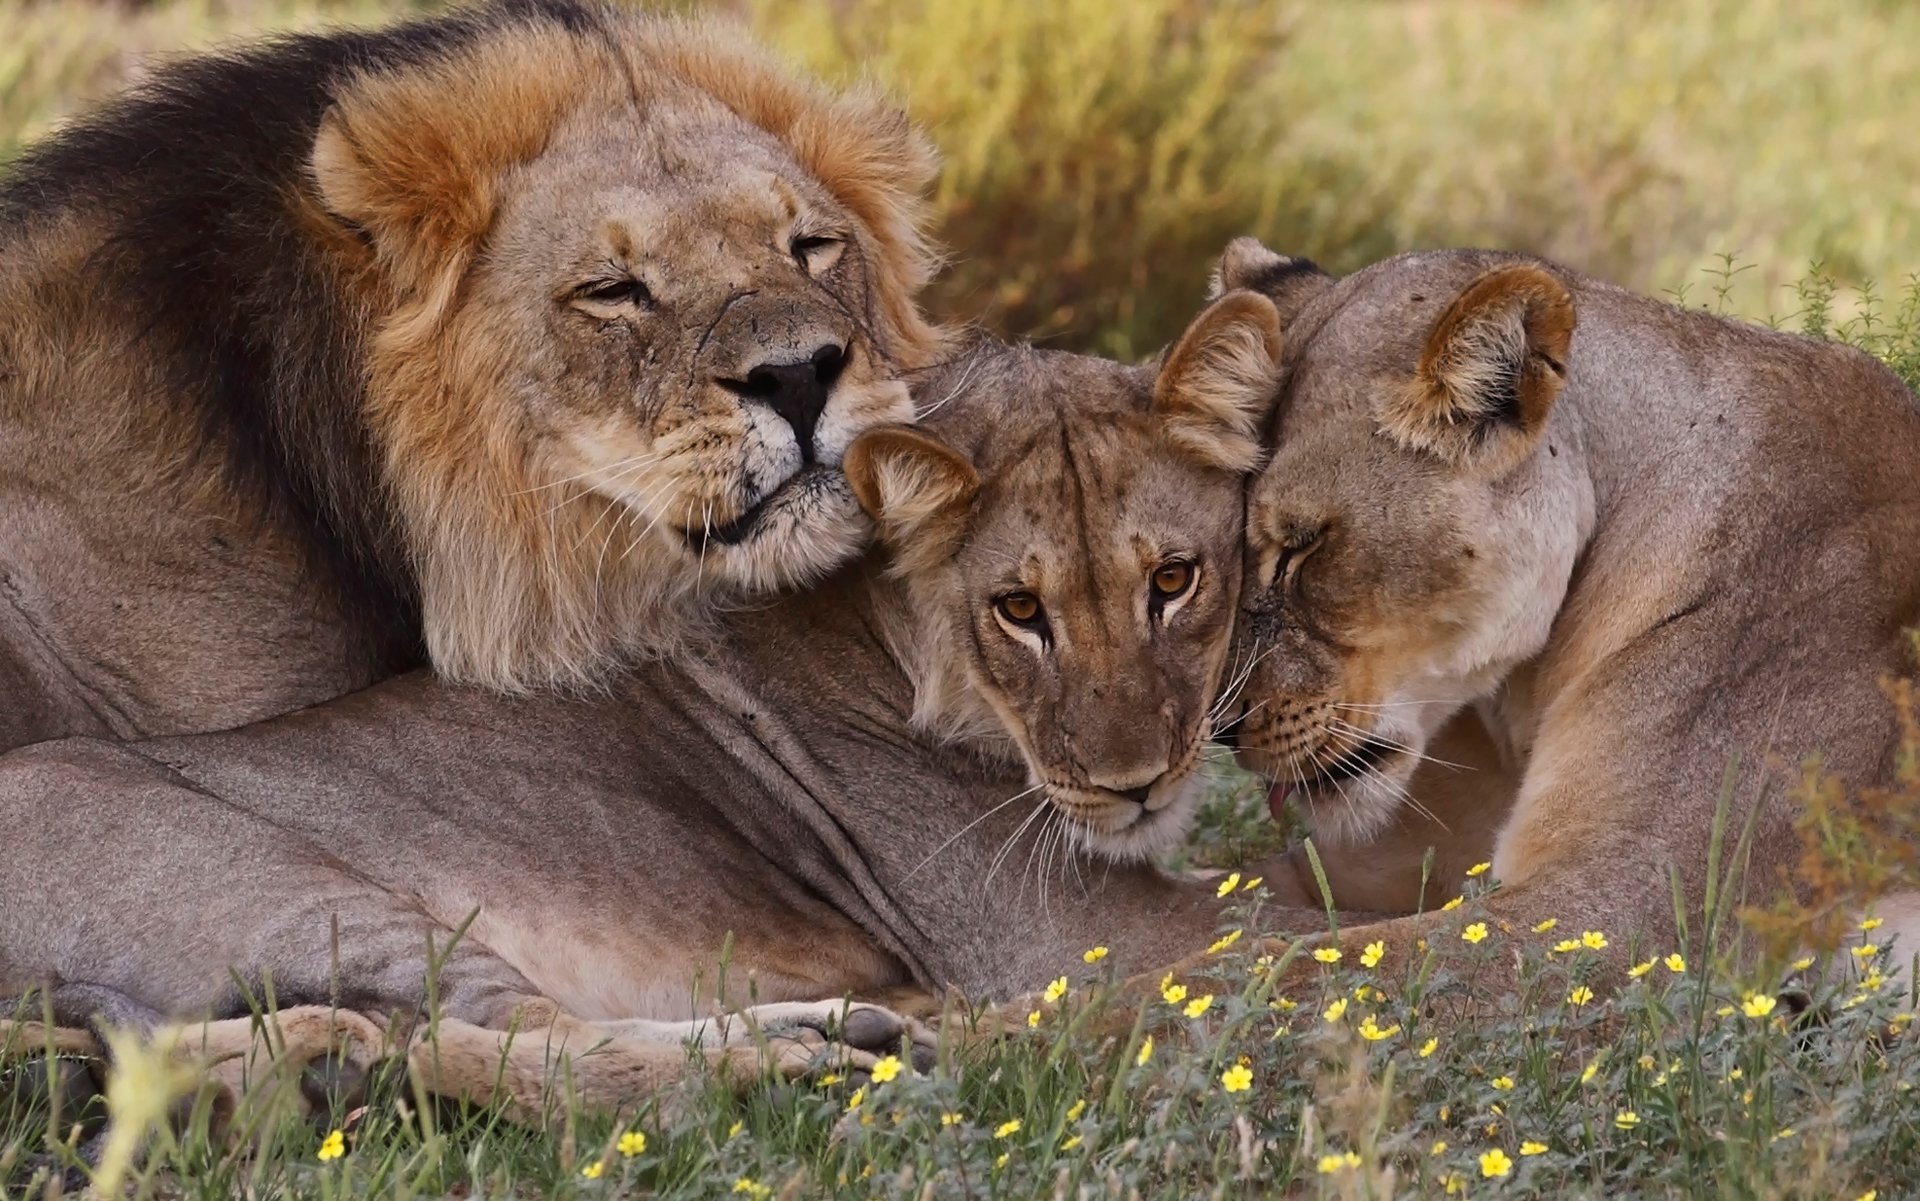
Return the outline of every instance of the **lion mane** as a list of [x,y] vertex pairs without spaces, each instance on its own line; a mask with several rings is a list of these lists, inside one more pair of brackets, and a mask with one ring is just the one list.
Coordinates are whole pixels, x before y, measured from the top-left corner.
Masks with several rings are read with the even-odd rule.
[[[558,0],[505,3],[382,30],[297,36],[179,63],[21,157],[0,190],[0,301],[34,315],[12,334],[0,333],[0,447],[81,455],[80,472],[112,472],[150,505],[156,486],[227,519],[269,528],[296,550],[305,580],[335,608],[369,680],[429,658],[445,674],[507,690],[588,681],[620,655],[661,643],[717,584],[704,532],[678,565],[608,548],[595,532],[621,523],[621,499],[562,478],[546,448],[563,440],[549,427],[532,433],[505,378],[550,349],[488,325],[472,277],[507,202],[505,181],[593,111],[741,129],[737,136],[797,168],[774,189],[787,198],[816,186],[845,214],[849,287],[831,296],[864,346],[848,352],[855,421],[899,418],[905,388],[885,382],[936,357],[943,338],[914,305],[937,260],[922,224],[933,151],[902,114],[869,89],[835,93],[795,76],[726,30]],[[843,537],[783,563],[770,552],[739,572],[755,585],[803,582],[855,550]],[[27,556],[0,535],[0,567]],[[65,420],[58,438],[38,427]]]

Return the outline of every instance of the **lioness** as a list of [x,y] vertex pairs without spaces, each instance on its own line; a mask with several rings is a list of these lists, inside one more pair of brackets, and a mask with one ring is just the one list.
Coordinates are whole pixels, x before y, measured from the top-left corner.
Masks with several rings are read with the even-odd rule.
[[715,601],[814,579],[856,552],[870,529],[836,468],[855,433],[911,414],[899,371],[935,358],[943,340],[913,307],[934,258],[919,228],[932,151],[900,113],[865,91],[835,95],[790,75],[727,32],[564,0],[501,4],[390,29],[293,37],[173,66],[22,156],[0,185],[0,747],[71,733],[125,737],[221,728],[324,700],[430,658],[444,677],[506,690],[591,681],[626,653],[669,643]]
[[[1173,879],[1136,862],[1089,871],[1075,840],[1132,852],[1173,833],[1228,646],[1239,584],[1243,486],[1270,391],[1274,306],[1236,294],[1206,310],[1158,371],[1030,350],[980,349],[924,381],[925,430],[869,432],[847,456],[856,491],[875,505],[891,555],[866,559],[806,594],[730,616],[700,654],[639,666],[605,701],[497,697],[413,675],[239,732],[121,744],[78,739],[17,750],[0,762],[0,823],[32,844],[0,863],[0,989],[72,981],[113,988],[172,1016],[228,1016],[239,1006],[228,971],[252,983],[269,973],[283,1003],[340,997],[368,1011],[418,1004],[431,936],[442,950],[440,1050],[414,1056],[440,1089],[539,1105],[548,1053],[608,1042],[572,1068],[589,1101],[613,1104],[683,1072],[682,1038],[703,1036],[713,1057],[760,1062],[742,1027],[703,1022],[710,1003],[759,1004],[748,1016],[801,1040],[775,1049],[773,1067],[798,1071],[827,1023],[820,996],[954,987],[983,1000],[1034,990],[1100,943],[1122,969],[1143,969],[1210,942],[1223,904],[1212,884]],[[334,1023],[302,1009],[288,1035],[296,1060],[326,1049]],[[901,1026],[868,1010],[849,1040],[871,1051],[898,1038]],[[1104,737],[1116,713],[1134,721],[1143,738]],[[243,1021],[215,1028],[212,1046],[249,1037]],[[496,1086],[507,1026],[523,1025]],[[732,959],[722,982],[715,961],[729,931]]]
[[[1292,799],[1328,846],[1332,900],[1351,904],[1341,866],[1404,855],[1395,824],[1437,731],[1472,707],[1519,780],[1513,795],[1491,788],[1489,837],[1475,849],[1501,884],[1485,908],[1516,933],[1547,920],[1608,935],[1605,960],[1677,947],[1670,871],[1698,910],[1717,802],[1728,796],[1730,840],[1753,820],[1751,884],[1771,889],[1796,848],[1784,786],[1806,755],[1857,785],[1889,777],[1898,733],[1879,681],[1910,668],[1902,632],[1920,617],[1920,406],[1896,377],[1864,352],[1661,304],[1528,257],[1462,251],[1402,255],[1338,281],[1245,240],[1228,250],[1221,282],[1266,289],[1288,318],[1283,382],[1269,461],[1249,496],[1248,577],[1239,634],[1254,662],[1238,733],[1242,758],[1273,779],[1273,805]],[[1429,913],[1341,931],[1352,946],[1384,940],[1387,971],[1450,914]],[[1915,916],[1912,896],[1882,906],[1889,919]],[[1296,897],[1319,896],[1302,872]]]

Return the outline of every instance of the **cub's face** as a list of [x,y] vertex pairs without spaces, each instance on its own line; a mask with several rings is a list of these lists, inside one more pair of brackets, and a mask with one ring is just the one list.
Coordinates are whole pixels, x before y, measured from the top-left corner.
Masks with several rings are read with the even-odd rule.
[[1150,854],[1182,835],[1196,796],[1198,754],[1209,733],[1239,589],[1244,481],[1258,454],[1252,436],[1270,395],[1272,306],[1241,293],[1205,315],[1160,373],[1078,356],[1029,350],[983,349],[947,368],[919,389],[931,429],[880,431],[857,440],[847,466],[854,488],[876,515],[909,589],[922,643],[919,717],[926,722],[1002,732],[1019,748],[1036,790],[1083,843],[1114,857]]
[[1510,670],[1541,649],[1563,596],[1588,508],[1547,422],[1565,373],[1575,316],[1567,290],[1538,266],[1458,254],[1395,259],[1337,284],[1320,277],[1320,295],[1288,326],[1289,358],[1276,416],[1271,455],[1249,494],[1246,577],[1237,655],[1253,666],[1238,702],[1237,746],[1243,763],[1271,779],[1275,808],[1291,795],[1324,842],[1364,838],[1392,816],[1428,739],[1460,705],[1490,692]]
[[727,118],[716,123],[659,116],[645,127],[590,125],[569,134],[507,181],[496,230],[476,262],[463,316],[503,350],[504,383],[531,445],[540,485],[588,492],[616,506],[597,534],[615,559],[643,540],[719,582],[762,591],[811,577],[857,550],[869,530],[838,469],[848,444],[861,429],[912,418],[908,389],[894,377],[900,343],[874,309],[873,250],[858,220],[767,135]]

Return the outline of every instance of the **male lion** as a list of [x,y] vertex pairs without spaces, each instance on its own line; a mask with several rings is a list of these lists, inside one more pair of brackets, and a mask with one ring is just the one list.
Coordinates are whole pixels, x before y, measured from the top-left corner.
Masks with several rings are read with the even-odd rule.
[[[683,1073],[689,1034],[719,1060],[763,1063],[744,1026],[706,1022],[710,1005],[760,1004],[747,1015],[777,1035],[772,1066],[797,1072],[817,1048],[833,1009],[816,998],[952,988],[986,1000],[1034,990],[1101,943],[1121,970],[1140,970],[1209,943],[1223,907],[1214,887],[1127,861],[1089,872],[1063,821],[1127,853],[1174,830],[1228,648],[1240,581],[1242,492],[1270,391],[1274,306],[1237,294],[1208,309],[1158,371],[1045,352],[984,347],[924,380],[925,431],[870,431],[847,456],[850,479],[877,510],[892,557],[871,556],[808,592],[725,618],[697,653],[638,665],[606,699],[502,698],[411,674],[321,706],[234,732],[119,744],[82,738],[17,750],[0,762],[0,827],[29,832],[31,846],[0,861],[0,990],[73,983],[109,987],[170,1016],[232,1016],[241,1004],[232,982],[271,979],[280,1000],[410,1009],[420,1001],[430,939],[442,950],[440,1049],[413,1055],[438,1088],[538,1106],[550,1052],[605,1044],[572,1066],[589,1101],[614,1104]],[[327,1048],[334,1022],[303,1008],[288,1036],[296,1062]],[[870,1054],[898,1041],[901,1024],[866,1009],[844,1037]],[[251,1037],[241,1021],[211,1032],[215,1048]],[[1024,807],[1029,772],[1056,790]],[[507,1028],[524,1027],[496,1084]],[[1118,717],[1134,723],[1139,738],[1108,736]],[[732,952],[723,980],[715,966],[729,932]],[[356,1018],[349,1030],[370,1045],[378,1037]]]
[[817,577],[855,552],[869,529],[837,468],[854,434],[911,412],[898,371],[930,361],[942,340],[913,307],[933,260],[918,227],[932,152],[900,114],[863,91],[836,96],[790,76],[725,32],[562,0],[529,0],[382,30],[296,37],[179,64],[26,154],[0,187],[0,586],[0,748],[69,733],[126,737],[227,727],[337,695],[428,659],[443,676],[508,691],[593,681],[628,652],[668,644],[702,607]]
[[[1245,239],[1228,250],[1222,283],[1266,289],[1289,318],[1272,456],[1249,497],[1248,578],[1239,633],[1254,667],[1238,732],[1242,759],[1272,778],[1274,806],[1291,797],[1327,846],[1332,900],[1353,904],[1342,867],[1386,858],[1418,864],[1395,825],[1436,732],[1472,707],[1517,777],[1517,790],[1489,789],[1485,840],[1455,860],[1489,859],[1500,886],[1484,908],[1517,933],[1546,920],[1609,935],[1605,959],[1617,971],[1630,951],[1677,950],[1672,874],[1696,910],[1704,894],[1716,805],[1728,799],[1730,844],[1752,820],[1751,886],[1772,889],[1797,848],[1785,789],[1807,755],[1857,786],[1889,779],[1899,733],[1880,681],[1911,668],[1902,631],[1920,619],[1920,406],[1893,374],[1861,351],[1678,309],[1522,256],[1459,251],[1402,255],[1338,281]],[[1451,914],[1430,913],[1340,931],[1352,947],[1384,940],[1389,971]],[[1920,932],[1911,896],[1881,906],[1911,951]],[[1297,897],[1319,897],[1311,876],[1301,875]]]

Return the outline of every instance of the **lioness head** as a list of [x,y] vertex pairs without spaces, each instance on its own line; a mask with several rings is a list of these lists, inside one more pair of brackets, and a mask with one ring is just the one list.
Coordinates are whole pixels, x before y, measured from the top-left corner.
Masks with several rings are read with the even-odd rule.
[[792,77],[725,36],[673,22],[582,9],[604,28],[576,29],[530,20],[406,70],[364,71],[341,82],[310,154],[319,204],[338,244],[364,244],[366,301],[376,321],[369,362],[370,421],[419,579],[429,651],[441,672],[502,687],[589,677],[612,656],[671,626],[663,610],[675,601],[780,587],[815,576],[855,552],[870,529],[838,470],[849,442],[863,428],[912,416],[900,371],[928,360],[940,340],[913,307],[933,259],[917,228],[933,154],[901,114],[866,93],[831,95]]
[[1116,857],[1148,854],[1181,836],[1197,792],[1195,768],[1228,651],[1239,584],[1243,485],[1260,458],[1255,433],[1270,401],[1277,317],[1264,297],[1238,291],[1209,307],[1156,369],[1031,349],[979,349],[918,385],[924,426],[873,431],[856,440],[846,465],[855,492],[874,515],[913,601],[917,719],[925,726],[1012,740],[1035,784],[1092,848]]
[[1269,461],[1250,491],[1240,654],[1255,665],[1243,690],[1237,737],[1242,760],[1274,781],[1274,805],[1291,793],[1327,841],[1363,836],[1391,816],[1427,741],[1458,706],[1489,693],[1514,667],[1541,650],[1563,597],[1590,505],[1558,448],[1578,433],[1551,421],[1567,368],[1576,315],[1567,288],[1543,265],[1506,256],[1453,252],[1397,257],[1339,282],[1243,240],[1231,249],[1222,270],[1223,284],[1267,282],[1290,320]]

